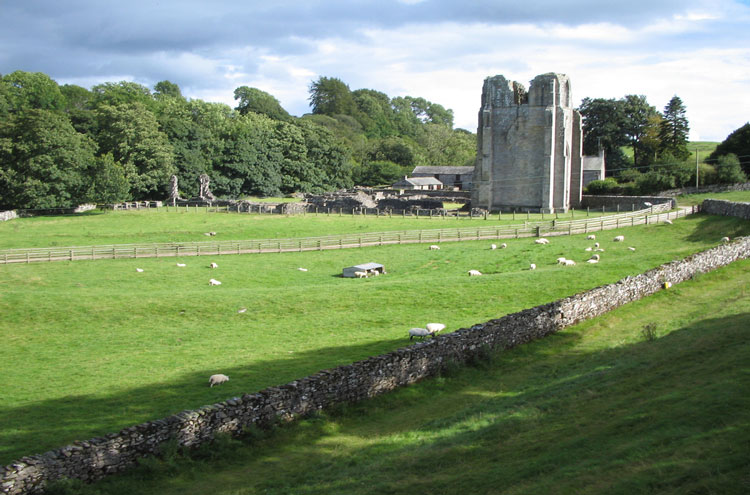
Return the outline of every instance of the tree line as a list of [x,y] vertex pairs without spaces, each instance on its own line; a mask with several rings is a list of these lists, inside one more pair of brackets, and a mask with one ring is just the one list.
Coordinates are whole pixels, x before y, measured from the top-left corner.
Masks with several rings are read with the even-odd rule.
[[181,195],[188,197],[197,195],[200,174],[209,174],[212,190],[218,197],[275,196],[297,192],[321,192],[351,187],[354,183],[372,185],[391,182],[418,164],[466,164],[474,161],[475,137],[469,132],[452,129],[452,112],[421,98],[406,97],[392,98],[373,90],[352,91],[338,79],[321,77],[309,86],[313,112],[298,119],[288,114],[275,97],[259,89],[242,86],[234,91],[237,107],[185,98],[177,84],[162,80],[151,89],[133,82],[103,83],[88,89],[75,85],[59,85],[46,74],[18,71],[0,77],[0,208],[44,208],[65,207],[87,202],[107,203],[137,199],[165,199],[170,175],[178,175]]
[[[642,95],[627,95],[621,99],[584,98],[579,109],[582,116],[585,155],[596,155],[600,150],[605,153],[608,179],[589,184],[587,192],[602,194],[649,194],[673,188],[694,185],[696,181],[696,163],[688,147],[689,124],[684,104],[678,96],[672,97],[661,113]],[[743,182],[750,171],[750,149],[746,153],[736,147],[725,145],[725,140],[698,168],[699,184],[728,183]],[[726,140],[741,141],[741,136],[734,137],[730,136]],[[748,155],[743,163],[739,159],[743,154]]]

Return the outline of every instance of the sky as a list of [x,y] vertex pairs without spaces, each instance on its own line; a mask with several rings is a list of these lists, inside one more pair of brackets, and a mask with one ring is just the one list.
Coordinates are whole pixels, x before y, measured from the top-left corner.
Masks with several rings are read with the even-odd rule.
[[132,81],[152,88],[159,81],[168,80],[178,85],[185,97],[237,106],[232,94],[238,86],[256,87],[275,96],[289,113],[299,116],[309,112],[309,85],[322,76],[339,78],[353,90],[367,88],[392,96],[419,96],[453,110],[455,126],[476,132],[483,79],[499,74],[526,85],[538,74],[555,72],[569,75],[576,107],[582,98],[620,98],[628,94],[644,95],[661,112],[673,96],[678,95],[685,105],[692,141],[719,141],[750,120],[750,0],[631,0],[627,2],[603,2],[599,0],[460,0],[246,0],[130,0],[126,2],[97,0],[0,0],[0,75],[17,70],[46,73],[60,84],[75,84],[88,88],[104,82]]

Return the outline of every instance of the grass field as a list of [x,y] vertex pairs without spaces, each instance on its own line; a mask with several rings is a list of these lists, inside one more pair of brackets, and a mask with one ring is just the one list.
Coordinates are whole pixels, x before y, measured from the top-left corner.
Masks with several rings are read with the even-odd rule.
[[[317,252],[199,258],[90,261],[0,266],[0,341],[4,342],[0,371],[7,386],[0,389],[0,465],[25,454],[35,453],[145,421],[296,379],[322,369],[346,363],[407,345],[406,329],[433,321],[443,321],[451,331],[607,283],[717,244],[719,237],[749,234],[750,224],[729,218],[698,216],[677,221],[672,226],[656,225],[609,231],[601,236],[606,250],[598,266],[582,263],[589,255],[582,249],[592,243],[581,236],[555,238],[549,246],[535,245],[531,239],[511,240],[505,250],[489,251],[489,241],[446,244],[440,252],[414,245]],[[389,275],[363,280],[340,278],[341,268],[369,260],[384,263]],[[206,387],[207,376],[220,371],[233,379],[219,388]],[[579,261],[579,266],[563,268],[554,263],[560,255]],[[82,217],[76,229],[86,231],[86,223],[99,217]],[[465,275],[470,268],[482,271],[486,276],[476,278]],[[619,232],[626,236],[626,244],[610,242]],[[209,277],[223,281],[220,287],[207,286]],[[219,270],[208,269],[209,261],[218,261]],[[540,267],[532,273],[527,269],[531,261]],[[638,247],[634,253],[627,250],[627,245]]]
[[[572,494],[746,494],[750,485],[750,344],[750,261],[743,261],[677,286],[541,340],[495,355],[491,359],[359,404],[342,407],[298,423],[234,440],[225,438],[186,457],[171,449],[164,460],[146,459],[136,471],[86,487],[78,483],[58,485],[56,493],[92,495],[142,495],[365,494]],[[649,338],[643,329],[653,324],[656,332]]]
[[750,202],[750,191],[729,191],[731,192],[715,193],[709,193],[685,195],[680,196],[676,198],[679,206],[689,206],[702,203],[706,199],[717,199],[740,202]]

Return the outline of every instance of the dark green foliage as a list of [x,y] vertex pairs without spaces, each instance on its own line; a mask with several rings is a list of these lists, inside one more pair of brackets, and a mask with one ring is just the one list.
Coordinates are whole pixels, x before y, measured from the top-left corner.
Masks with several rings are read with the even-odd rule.
[[65,99],[56,82],[43,73],[35,73],[16,71],[0,78],[0,85],[5,87],[3,91],[8,113],[19,113],[29,109],[38,109],[56,112],[61,111],[65,105]]
[[617,181],[613,178],[607,178],[603,180],[594,180],[587,185],[585,189],[585,194],[594,195],[614,195],[620,193],[620,187]]
[[341,80],[337,78],[320,76],[318,80],[311,83],[309,100],[314,114],[337,115],[337,114],[352,115],[356,112],[357,108],[352,94],[348,86]]
[[689,128],[688,120],[685,115],[686,110],[682,101],[678,96],[674,96],[665,107],[662,120],[659,129],[659,154],[670,154],[674,157],[680,160],[685,160],[691,155],[687,148]]
[[745,182],[747,178],[740,165],[740,161],[736,155],[732,153],[719,157],[717,164],[715,166],[716,174],[716,178],[719,183],[736,183]]
[[644,157],[649,155],[654,151],[647,146],[644,140],[649,131],[649,127],[653,124],[652,118],[658,113],[654,107],[648,104],[646,97],[643,95],[627,95],[621,101],[625,117],[623,129],[628,142],[633,150],[633,158],[634,166],[637,167],[644,165]]
[[411,167],[404,167],[390,161],[372,161],[358,168],[354,178],[357,184],[368,186],[390,185],[410,173]]
[[716,163],[719,157],[731,153],[736,155],[740,159],[743,170],[746,175],[750,176],[750,123],[747,123],[729,134],[725,140],[716,147],[707,160],[709,163]]
[[154,87],[154,97],[158,99],[167,97],[176,98],[182,98],[181,90],[178,85],[166,80],[157,83]]
[[277,99],[271,95],[257,88],[250,88],[246,86],[242,86],[235,89],[234,94],[234,99],[239,101],[236,110],[243,115],[252,112],[264,115],[275,120],[290,121],[291,117],[286,110],[283,109]]

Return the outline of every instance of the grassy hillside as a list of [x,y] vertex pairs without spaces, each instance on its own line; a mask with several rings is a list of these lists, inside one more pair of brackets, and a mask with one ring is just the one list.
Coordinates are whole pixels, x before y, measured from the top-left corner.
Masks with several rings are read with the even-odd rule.
[[187,457],[170,449],[165,461],[145,460],[136,471],[86,487],[78,483],[59,485],[57,493],[195,495],[306,494],[516,494],[543,493],[572,494],[697,493],[746,494],[750,483],[750,373],[750,261],[745,261],[700,277],[542,340],[494,356],[479,363],[369,401],[337,409],[298,423],[234,440],[226,438]]
[[[600,236],[605,251],[599,264],[587,265],[585,248],[593,243],[580,236],[554,238],[549,246],[535,245],[532,239],[509,240],[507,249],[491,251],[488,242],[447,243],[441,251],[429,251],[426,246],[414,245],[317,252],[174,259],[107,260],[0,266],[0,337],[4,352],[0,372],[7,384],[0,393],[0,464],[23,455],[42,451],[141,422],[293,380],[322,369],[347,363],[409,344],[406,329],[433,321],[443,321],[450,331],[553,300],[645,270],[717,244],[722,235],[734,236],[750,233],[749,223],[722,217],[698,216],[675,221],[674,225],[653,225],[609,231]],[[340,278],[341,268],[366,261],[384,262],[389,275],[363,280]],[[223,387],[207,388],[207,377],[220,371],[233,379]],[[579,262],[575,267],[562,267],[554,261],[561,255]],[[619,232],[626,236],[626,244],[610,242]],[[467,277],[468,269],[479,269],[485,276]],[[209,287],[209,277],[223,281],[220,287]],[[211,271],[207,264],[218,260],[219,268]],[[531,261],[539,266],[534,272],[527,270]]]

